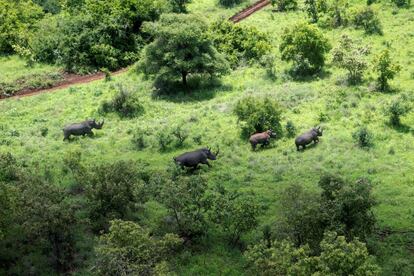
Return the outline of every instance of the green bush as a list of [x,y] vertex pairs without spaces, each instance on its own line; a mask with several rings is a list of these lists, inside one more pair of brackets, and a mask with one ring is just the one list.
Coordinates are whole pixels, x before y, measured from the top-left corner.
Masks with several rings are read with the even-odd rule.
[[270,52],[271,48],[270,40],[266,34],[253,27],[244,26],[232,23],[227,20],[220,20],[213,23],[209,28],[209,36],[217,50],[225,55],[227,59],[233,67],[237,66],[241,61],[245,60],[249,62],[253,62],[258,60]]
[[348,12],[349,2],[345,0],[326,0],[328,1],[320,0],[318,7],[318,25],[325,28],[335,28],[347,26],[349,22],[349,17]]
[[278,11],[285,11],[296,10],[298,6],[298,2],[295,0],[271,0],[272,5],[275,6]]
[[397,7],[402,8],[409,8],[411,5],[411,0],[392,0],[392,1]]
[[389,89],[389,86],[388,81],[393,79],[401,69],[401,67],[397,64],[393,62],[392,62],[389,50],[385,49],[379,53],[375,58],[373,66],[374,71],[378,74],[377,80],[378,86],[380,91],[385,91]]
[[142,171],[138,164],[132,162],[122,161],[117,161],[116,163],[99,165],[91,168],[84,174],[85,192],[89,209],[89,215],[95,230],[97,231],[108,228],[110,219],[134,219],[134,212],[146,201],[147,197],[145,189],[145,185],[147,178],[145,171]]
[[245,0],[219,0],[219,4],[225,7],[232,7],[236,5],[238,5],[244,1]]
[[113,70],[126,66],[138,60],[138,52],[143,47],[144,41],[141,31],[141,26],[144,21],[156,20],[168,5],[165,0],[126,0],[117,0],[109,2],[97,0],[85,1],[84,7],[72,13],[65,12],[52,17],[46,17],[38,26],[38,30],[30,41],[30,47],[36,60],[43,62],[56,63],[63,65],[67,71],[83,73],[96,71],[102,68]]
[[295,136],[297,131],[297,130],[293,122],[289,120],[290,121],[287,121],[285,128],[287,134],[288,135],[286,136],[291,138]]
[[19,179],[20,172],[20,168],[14,156],[10,153],[0,153],[0,182],[8,182],[15,181]]
[[354,139],[361,148],[367,148],[372,147],[373,143],[373,135],[366,127],[362,127],[357,130],[357,131],[353,133],[353,137]]
[[358,45],[356,41],[352,40],[348,35],[342,35],[338,45],[334,48],[332,52],[333,60],[332,60],[335,65],[348,71],[348,81],[352,84],[356,84],[362,80],[364,71],[368,68],[368,63],[365,57],[370,53],[370,49],[368,46],[364,46]]
[[110,102],[105,101],[101,104],[100,111],[104,113],[112,112],[116,112],[120,116],[126,118],[132,118],[142,114],[144,112],[144,108],[135,92],[129,92],[126,88],[121,85],[119,85],[117,89],[117,93]]
[[139,128],[137,128],[133,133],[133,135],[131,141],[134,146],[137,150],[142,150],[147,147],[147,142],[145,138],[149,135],[148,134],[146,130]]
[[98,245],[96,249],[96,261],[95,268],[98,275],[169,275],[169,273],[165,274],[158,274],[156,273],[167,259],[169,259],[182,242],[180,238],[173,234],[167,234],[162,237],[155,237],[136,223],[128,221],[116,220],[112,220],[108,233],[100,236]]
[[309,75],[320,71],[325,63],[325,54],[331,49],[329,42],[318,28],[312,25],[303,23],[294,26],[293,28],[285,30],[282,36],[282,42],[280,45],[280,49],[282,57],[282,60],[291,61],[293,62],[294,66],[293,72],[300,75]]
[[35,24],[43,15],[42,9],[30,0],[22,0],[18,1],[12,0],[0,0],[0,53],[4,53],[9,54],[14,52],[14,46],[18,45],[19,46],[26,47],[32,33],[36,28]]
[[272,129],[276,133],[278,137],[282,137],[282,129],[280,121],[282,112],[282,108],[278,102],[272,99],[268,98],[260,98],[252,96],[248,96],[238,101],[234,109],[234,113],[238,118],[239,122],[242,122],[242,132],[243,136],[248,136],[254,133],[259,132],[263,132]]
[[305,0],[304,5],[305,3],[305,12],[306,10],[308,16],[311,20],[311,23],[317,23],[322,14],[326,12],[327,10],[327,4],[326,0]]
[[405,115],[409,113],[412,109],[412,108],[411,104],[407,102],[404,98],[398,98],[396,99],[391,101],[386,108],[385,112],[389,117],[389,122],[392,126],[396,126],[397,127],[401,125],[401,122],[400,117]]
[[181,125],[175,125],[171,131],[172,135],[176,138],[178,147],[182,147],[184,144],[185,140],[189,137],[189,133],[188,129],[187,129]]
[[352,24],[356,27],[354,28],[362,29],[364,30],[366,34],[382,34],[382,27],[379,19],[376,12],[369,6],[363,6],[365,7],[356,8],[351,11],[351,18]]

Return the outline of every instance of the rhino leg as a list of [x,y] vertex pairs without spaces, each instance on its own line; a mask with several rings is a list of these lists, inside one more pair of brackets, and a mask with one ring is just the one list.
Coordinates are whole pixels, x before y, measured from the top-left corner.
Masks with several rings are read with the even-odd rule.
[[256,149],[256,143],[251,143],[252,149],[254,152]]
[[209,160],[204,160],[206,161],[202,161],[201,163],[207,165],[209,166],[207,167],[211,167],[211,164],[207,161]]

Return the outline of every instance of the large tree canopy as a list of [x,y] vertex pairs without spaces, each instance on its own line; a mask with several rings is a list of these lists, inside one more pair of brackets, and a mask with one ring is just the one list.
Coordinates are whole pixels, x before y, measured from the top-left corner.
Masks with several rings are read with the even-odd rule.
[[208,26],[206,22],[198,16],[182,14],[163,14],[158,22],[154,23],[144,23],[144,31],[149,33],[154,37],[154,41],[145,47],[143,53],[142,58],[138,65],[138,69],[146,75],[154,77],[156,81],[167,82],[173,82],[181,78],[182,84],[187,87],[187,79],[189,75],[208,75],[211,77],[219,76],[227,72],[229,67],[224,57],[219,54],[207,36]]

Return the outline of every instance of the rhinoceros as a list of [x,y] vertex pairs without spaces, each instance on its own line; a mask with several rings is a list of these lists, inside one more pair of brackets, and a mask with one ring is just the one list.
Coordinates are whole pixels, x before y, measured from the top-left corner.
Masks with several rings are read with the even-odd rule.
[[205,164],[211,167],[211,165],[208,161],[208,159],[212,160],[216,160],[219,153],[218,149],[216,153],[212,153],[210,148],[204,148],[189,152],[184,153],[177,157],[174,157],[173,159],[177,165],[181,166],[182,168],[187,167],[191,167],[195,170],[197,168],[199,164]]
[[83,122],[69,125],[64,128],[63,127],[64,139],[62,140],[69,140],[71,135],[78,136],[82,136],[89,135],[91,136],[95,134],[92,131],[92,129],[100,129],[104,126],[104,121],[100,122],[102,123],[97,123],[95,119],[91,120],[87,120]]
[[276,134],[270,129],[266,131],[265,132],[253,134],[254,135],[250,136],[249,141],[251,145],[253,150],[255,150],[258,143],[262,145],[262,147],[268,145],[270,142],[270,138],[272,137],[276,137]]
[[304,133],[295,139],[295,142],[298,152],[300,149],[301,146],[303,150],[304,149],[305,149],[307,144],[308,145],[313,141],[315,144],[319,142],[319,138],[318,137],[322,136],[322,133],[323,131],[320,126],[316,128],[313,128],[307,132]]

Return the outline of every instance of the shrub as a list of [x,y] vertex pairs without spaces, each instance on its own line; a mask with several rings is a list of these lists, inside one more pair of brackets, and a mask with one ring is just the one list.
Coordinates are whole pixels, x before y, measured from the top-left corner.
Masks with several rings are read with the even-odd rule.
[[173,127],[172,131],[172,135],[176,138],[177,142],[177,146],[179,147],[183,146],[184,143],[187,138],[188,138],[189,134],[188,129],[185,128],[180,125],[177,125]]
[[96,71],[102,68],[113,70],[126,66],[138,60],[138,53],[144,43],[141,31],[141,26],[144,21],[156,20],[168,5],[165,0],[142,0],[132,1],[116,0],[109,2],[97,0],[91,0],[85,2],[82,8],[73,13],[69,12],[61,13],[52,17],[47,17],[39,24],[39,28],[31,40],[29,44],[37,61],[62,64],[67,71],[83,73]]
[[9,0],[0,0],[0,53],[4,53],[9,54],[14,52],[13,47],[16,45],[26,47],[30,36],[30,33],[36,29],[35,24],[43,15],[42,9],[30,0],[23,0],[19,1]]
[[307,246],[297,247],[292,244],[289,240],[284,240],[280,242],[276,241],[269,246],[263,241],[248,248],[244,255],[247,261],[249,268],[254,275],[347,275],[368,275],[377,276],[381,275],[381,269],[376,263],[374,257],[370,256],[365,244],[357,240],[353,240],[348,242],[344,236],[340,236],[333,232],[326,232],[324,238],[320,244],[321,250],[320,254],[313,255]]
[[217,224],[227,236],[230,244],[233,245],[237,245],[240,241],[241,235],[252,230],[258,226],[258,216],[260,212],[260,208],[253,195],[244,195],[238,192],[232,192],[228,191],[223,187],[218,187],[217,191],[212,197],[212,203],[211,201],[212,208],[209,217],[211,221]]
[[201,18],[195,15],[177,14],[170,14],[166,15],[162,15],[158,22],[153,24],[147,23],[144,27],[147,32],[154,37],[154,41],[145,47],[137,67],[138,71],[155,79],[155,83],[174,83],[180,80],[182,85],[186,88],[188,83],[187,79],[189,75],[201,77],[209,76],[211,78],[218,77],[228,72],[229,67],[224,57],[218,53],[211,40],[207,37],[208,27],[207,23]]
[[298,6],[298,4],[296,0],[271,0],[272,5],[276,7],[278,11],[283,11],[296,10]]
[[300,75],[306,75],[318,72],[321,70],[325,62],[325,55],[330,49],[330,45],[328,41],[317,27],[305,23],[301,23],[290,29],[286,29],[282,37],[282,42],[280,46],[280,50],[282,55],[282,60],[291,61],[294,63],[294,72]]
[[171,145],[174,140],[174,137],[168,129],[164,129],[164,130],[159,131],[156,135],[160,151],[166,151]]
[[335,65],[348,71],[348,79],[350,83],[354,84],[360,81],[363,77],[363,72],[367,69],[368,65],[366,60],[366,56],[371,52],[368,46],[357,45],[356,42],[346,35],[342,35],[341,39],[337,47],[332,50],[333,62]]
[[147,143],[145,137],[148,136],[147,131],[141,128],[137,128],[134,132],[131,141],[132,143],[137,150],[143,150],[147,145]]
[[156,275],[157,267],[163,264],[163,261],[169,259],[174,251],[183,242],[175,235],[171,234],[167,234],[163,237],[159,238],[150,235],[150,233],[134,222],[118,220],[113,220],[107,234],[100,236],[98,245],[96,249],[96,269],[98,275]]
[[282,112],[281,107],[278,102],[272,99],[268,98],[260,98],[249,96],[238,101],[234,109],[234,113],[238,118],[238,120],[243,122],[242,129],[242,135],[247,136],[256,132],[262,132],[271,129],[280,137],[282,136],[282,130],[281,126],[280,119]]
[[389,117],[389,122],[392,126],[396,126],[397,127],[401,125],[400,117],[405,115],[409,113],[412,109],[412,106],[406,101],[402,98],[397,98],[389,103],[385,111],[386,113]]
[[327,1],[321,0],[319,6],[318,4],[319,16],[318,21],[318,25],[322,27],[333,28],[337,28],[343,26],[347,26],[349,22],[348,9],[349,2],[345,0],[329,0]]
[[106,101],[101,104],[100,111],[104,113],[112,112],[116,112],[119,116],[127,118],[132,118],[143,113],[144,112],[144,108],[140,101],[135,93],[129,91],[120,84],[117,89],[117,93],[110,102],[106,102]]
[[377,81],[380,91],[385,91],[389,89],[389,86],[388,81],[393,79],[401,69],[401,67],[397,64],[392,62],[390,54],[388,49],[385,49],[379,53],[375,58],[373,67],[374,71],[378,73]]
[[239,4],[245,0],[219,0],[219,4],[225,7],[231,7]]
[[368,148],[372,146],[373,144],[373,136],[371,132],[365,127],[362,127],[357,130],[357,131],[353,133],[353,137],[354,139],[361,148]]
[[17,160],[15,158],[11,153],[0,153],[0,182],[8,182],[15,181],[19,179],[20,171]]
[[285,128],[286,129],[287,137],[294,137],[297,131],[297,130],[293,122],[291,121],[287,121]]
[[392,1],[397,7],[402,8],[409,8],[411,4],[411,0],[392,0]]
[[357,28],[362,29],[364,30],[366,34],[382,34],[382,29],[380,21],[375,11],[369,6],[354,9],[351,13],[351,20],[353,25]]
[[246,60],[249,62],[260,60],[260,58],[269,53],[271,46],[270,41],[267,35],[255,28],[231,23],[227,20],[218,20],[209,27],[209,36],[217,50],[225,55],[227,59],[233,67],[239,64],[242,60]]
[[85,194],[88,202],[90,217],[94,225],[95,230],[107,229],[109,221],[113,219],[125,219],[133,217],[133,212],[146,201],[145,184],[146,177],[145,173],[136,168],[139,166],[133,162],[119,161],[112,164],[104,164],[88,169],[89,173],[85,174],[84,179],[86,183]]
[[189,176],[191,177],[173,176],[163,177],[160,184],[161,189],[158,198],[161,203],[167,208],[169,215],[174,220],[174,231],[178,233],[181,237],[191,238],[198,236],[206,232],[206,228],[207,224],[205,214],[209,210],[210,206],[208,198],[206,194],[207,188],[207,181],[203,178],[199,176]]
[[190,3],[193,0],[169,0],[172,5],[172,11],[178,13],[183,13],[187,12],[186,5]]

